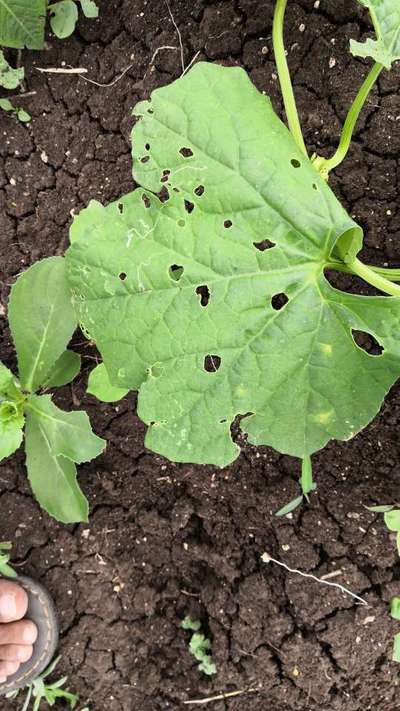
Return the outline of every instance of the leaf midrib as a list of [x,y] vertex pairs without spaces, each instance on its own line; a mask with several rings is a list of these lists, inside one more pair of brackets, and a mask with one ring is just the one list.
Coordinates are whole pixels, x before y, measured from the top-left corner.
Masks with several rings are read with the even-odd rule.
[[[27,36],[31,38],[34,43],[36,41],[36,37],[23,23],[19,18],[12,10],[6,2],[6,0],[0,0],[0,4],[10,16],[14,18],[18,25],[20,26]],[[25,40],[22,44],[26,44]]]

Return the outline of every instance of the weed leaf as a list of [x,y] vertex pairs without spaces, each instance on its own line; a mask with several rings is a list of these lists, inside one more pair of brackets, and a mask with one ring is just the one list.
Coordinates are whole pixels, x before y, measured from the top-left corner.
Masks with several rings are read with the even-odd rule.
[[44,35],[46,12],[47,5],[46,0],[9,0],[0,0],[0,45],[19,49],[26,47],[30,49],[42,49],[44,45]]
[[103,363],[101,363],[93,369],[89,375],[87,392],[103,402],[113,402],[118,401],[124,397],[129,391],[128,389],[116,387],[111,384],[107,371]]
[[[375,416],[387,392],[400,373],[400,298],[362,297],[338,291],[329,284],[323,272],[331,254],[350,260],[361,247],[362,233],[306,157],[300,153],[290,133],[276,115],[269,100],[255,89],[242,69],[199,63],[185,77],[152,93],[152,99],[137,106],[135,112],[142,117],[133,130],[135,180],[144,186],[105,207],[94,201],[74,221],[67,258],[69,279],[80,321],[96,342],[113,386],[139,390],[138,413],[148,427],[146,446],[172,460],[225,466],[237,457],[239,448],[231,439],[231,425],[237,415],[242,415],[241,426],[250,442],[303,458],[322,448],[331,439],[349,440]],[[384,349],[379,356],[371,356],[356,344],[352,335],[356,329],[372,334]]]
[[86,18],[97,18],[99,14],[99,9],[94,0],[80,0],[82,10]]
[[18,357],[19,374],[23,388],[30,392],[36,391],[45,382],[52,368],[65,349],[77,324],[65,276],[65,260],[61,257],[52,257],[36,263],[18,278],[11,291],[9,306],[9,322]]
[[376,34],[376,40],[369,38],[363,43],[351,40],[351,51],[353,55],[363,57],[371,57],[377,62],[390,69],[394,61],[400,59],[400,5],[398,0],[357,0],[360,4],[369,9]]
[[56,407],[49,396],[41,396],[31,395],[26,406],[26,448],[28,475],[33,490],[40,504],[47,512],[58,520],[67,523],[88,520],[88,504],[77,483],[75,464],[91,460],[103,451],[105,442],[92,433],[88,416],[83,412],[67,413]]
[[51,29],[58,38],[63,39],[69,37],[74,31],[78,17],[78,10],[77,6],[73,0],[62,0],[54,4],[53,3],[50,9],[51,15],[50,21]]
[[16,89],[23,80],[24,78],[24,68],[12,68],[5,58],[4,54],[0,49],[0,86],[4,88],[9,90]]
[[394,509],[389,511],[384,514],[384,518],[387,528],[391,531],[397,532],[400,531],[400,509]]
[[45,383],[45,387],[61,387],[73,381],[80,371],[81,367],[81,359],[78,354],[70,350],[65,350],[55,363]]
[[17,418],[6,421],[2,420],[0,412],[0,461],[14,453],[21,445],[23,438],[23,434],[24,418],[21,416]]

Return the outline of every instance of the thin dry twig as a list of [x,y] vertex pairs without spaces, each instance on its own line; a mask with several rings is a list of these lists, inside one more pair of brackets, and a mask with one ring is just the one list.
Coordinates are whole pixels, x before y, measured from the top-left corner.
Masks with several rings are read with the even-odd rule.
[[196,52],[196,53],[184,71],[183,70],[182,76],[187,73],[192,66],[193,65],[200,54],[200,50]]
[[88,69],[81,67],[76,68],[72,67],[48,67],[50,68],[33,67],[38,71],[42,73],[65,74],[77,74],[79,75],[87,73]]
[[349,595],[355,599],[359,601],[359,603],[365,606],[369,606],[367,602],[356,594],[351,591],[347,588],[338,583],[331,582],[325,579],[319,578],[313,575],[314,574],[305,573],[299,570],[291,568],[284,563],[273,558],[266,552],[261,555],[261,558],[264,563],[268,563],[272,562],[285,569],[289,572],[297,574],[303,577],[311,579],[319,583],[327,586],[334,587],[340,589],[344,593]]
[[237,691],[224,693],[212,697],[208,697],[203,699],[195,699],[189,700],[182,702],[186,705],[205,705],[214,701],[224,700],[228,698],[236,697],[244,694],[251,693],[256,693],[260,691],[260,689],[254,688],[239,690]]
[[124,69],[120,75],[110,82],[108,83],[100,83],[94,80],[84,76],[80,76],[81,79],[87,82],[95,85],[99,87],[104,88],[110,87],[114,85],[120,81],[125,75],[133,66],[133,64],[130,64],[129,66]]
[[182,38],[181,33],[172,13],[168,0],[165,0],[168,11],[173,24],[177,33],[180,47],[182,73],[185,73],[184,52]]

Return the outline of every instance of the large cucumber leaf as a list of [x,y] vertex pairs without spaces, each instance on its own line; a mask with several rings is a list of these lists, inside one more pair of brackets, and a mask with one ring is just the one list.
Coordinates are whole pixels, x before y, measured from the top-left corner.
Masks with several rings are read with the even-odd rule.
[[369,9],[377,38],[374,40],[369,38],[363,43],[351,40],[351,51],[354,56],[371,57],[377,62],[389,69],[394,61],[400,59],[400,4],[399,0],[357,0],[360,4]]
[[[330,438],[350,439],[373,418],[388,390],[400,373],[400,298],[360,297],[336,291],[325,279],[324,268],[332,253],[349,260],[361,246],[362,234],[308,160],[301,153],[265,97],[258,93],[242,70],[200,63],[178,81],[153,93],[151,102],[140,103],[135,112],[143,116],[134,129],[135,180],[144,186],[105,208],[95,201],[74,220],[67,260],[68,272],[80,321],[97,343],[112,383],[119,388],[139,389],[138,415],[149,425],[146,446],[174,460],[226,465],[239,454],[231,438],[230,427],[237,414],[243,416],[241,427],[253,443],[271,445],[279,451],[303,457],[323,447]],[[355,344],[353,330],[364,330],[378,339],[385,351],[379,357],[370,356]],[[169,190],[169,200],[154,195],[164,186]]]
[[47,4],[46,0],[0,0],[0,45],[15,48],[43,49],[44,44],[44,34]]
[[99,455],[104,450],[105,442],[92,432],[88,416],[83,412],[65,412],[56,407],[48,395],[43,396],[31,395],[28,400],[26,408],[26,448],[28,475],[34,493],[40,504],[47,512],[58,520],[67,523],[87,520],[88,512],[88,504],[77,482],[75,464],[89,461]]
[[66,279],[66,271],[65,260],[61,257],[52,257],[37,262],[20,276],[12,288],[9,305],[9,322],[17,353],[20,379],[24,389],[32,393],[46,383],[49,375],[56,362],[65,350],[76,327],[77,323]]

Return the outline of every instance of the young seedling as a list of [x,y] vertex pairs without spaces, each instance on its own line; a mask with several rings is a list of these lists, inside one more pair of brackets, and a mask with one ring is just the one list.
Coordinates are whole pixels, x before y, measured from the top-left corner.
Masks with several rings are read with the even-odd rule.
[[[396,533],[396,541],[398,553],[400,557],[400,509],[395,507],[394,505],[379,505],[377,506],[370,506],[364,507],[369,511],[376,513],[383,513],[385,523],[389,531]],[[394,597],[391,602],[391,614],[394,619],[400,620],[400,598]],[[392,660],[400,663],[400,633],[396,633],[394,641],[393,653]]]
[[16,578],[17,574],[14,570],[9,564],[10,556],[10,552],[12,548],[12,542],[0,542],[0,577]]
[[181,624],[182,629],[193,631],[189,644],[190,653],[199,661],[198,670],[207,675],[212,675],[218,672],[210,654],[211,646],[211,641],[205,637],[206,636],[198,631],[201,629],[201,621],[193,620],[187,615]]
[[[141,187],[106,207],[94,201],[74,220],[67,256],[68,276],[79,320],[97,344],[111,385],[124,390],[138,390],[138,414],[148,426],[146,446],[172,460],[226,466],[238,456],[239,449],[231,438],[231,425],[239,415],[241,428],[251,444],[268,446],[302,460],[302,495],[297,504],[314,489],[310,457],[331,439],[348,440],[362,430],[377,413],[387,392],[399,376],[400,271],[369,266],[357,259],[363,243],[363,230],[345,211],[327,184],[328,173],[344,159],[358,117],[374,81],[399,56],[400,8],[397,0],[361,0],[371,13],[378,40],[350,46],[354,54],[371,54],[379,60],[351,106],[337,153],[330,159],[307,157],[283,45],[283,22],[286,0],[278,0],[274,20],[274,47],[290,132],[276,115],[269,100],[255,89],[242,69],[199,63],[174,83],[154,91],[151,100],[139,103],[133,113],[140,118],[133,130],[134,178]],[[334,289],[324,275],[328,269],[357,275],[386,295],[363,297]],[[382,351],[374,357],[356,344],[359,331],[373,336]]]
[[15,107],[9,99],[3,99],[0,99],[0,108],[5,111],[11,113],[15,115],[17,119],[23,123],[31,122],[31,116],[28,112],[23,109],[19,107]]
[[26,462],[30,484],[39,503],[47,512],[58,520],[67,523],[88,520],[88,503],[77,483],[75,464],[89,461],[103,452],[105,442],[92,432],[88,416],[83,412],[65,412],[57,407],[49,394],[43,394],[43,390],[64,385],[72,381],[80,371],[80,357],[66,348],[77,325],[65,276],[65,260],[61,257],[52,257],[36,263],[18,278],[11,290],[8,313],[9,323],[17,354],[18,364],[18,378],[0,361],[0,460],[10,455],[19,448],[25,435]]
[[[44,701],[52,708],[60,699],[69,705],[69,709],[75,709],[80,697],[63,688],[69,677],[65,676],[55,682],[49,683],[45,680],[51,675],[60,661],[60,657],[57,657],[41,675],[26,687],[26,696],[21,711],[28,711],[32,701],[32,711],[38,711],[41,707],[41,702]],[[15,699],[19,694],[21,689],[7,694],[7,698]],[[90,711],[87,707],[85,711]]]

